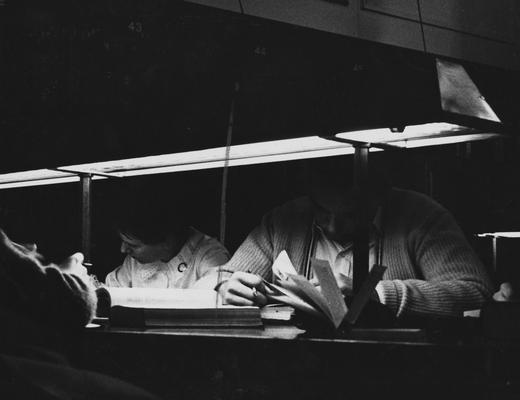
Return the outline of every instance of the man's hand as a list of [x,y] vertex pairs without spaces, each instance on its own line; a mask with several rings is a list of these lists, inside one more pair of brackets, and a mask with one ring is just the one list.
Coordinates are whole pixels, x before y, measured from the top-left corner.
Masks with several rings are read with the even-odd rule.
[[64,272],[76,275],[84,279],[88,280],[88,273],[87,269],[82,265],[84,258],[83,254],[78,252],[79,253],[75,253],[67,258],[57,266]]
[[[350,296],[350,297],[354,296],[353,287],[353,280],[346,275],[340,272],[334,272],[334,276],[341,292],[346,297]],[[380,302],[379,296],[375,288],[370,295],[370,299],[375,301]],[[311,278],[311,283],[315,285],[320,290],[320,285],[316,277]]]
[[37,259],[38,261],[42,262],[44,261],[44,257],[37,251],[37,245],[34,243],[19,243],[11,241],[12,245],[19,251],[24,254],[30,257]]
[[232,276],[219,287],[218,291],[221,295],[224,304],[244,306],[251,306],[253,305],[262,306],[267,303],[267,299],[265,295],[265,289],[262,278],[258,275],[240,271],[232,273]]
[[519,300],[519,294],[514,292],[513,285],[509,282],[505,282],[500,285],[500,288],[498,292],[494,293],[493,298],[496,301],[508,301]]

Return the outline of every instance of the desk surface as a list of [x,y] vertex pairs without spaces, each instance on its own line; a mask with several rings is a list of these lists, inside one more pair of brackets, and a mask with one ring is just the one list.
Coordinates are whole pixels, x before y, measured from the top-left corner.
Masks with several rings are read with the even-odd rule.
[[[83,363],[84,367],[113,375],[142,386],[166,398],[185,399],[289,399],[344,398],[346,386],[351,393],[363,398],[381,399],[390,391],[401,392],[403,381],[415,389],[410,391],[410,398],[416,398],[418,389],[422,398],[450,398],[450,389],[454,396],[475,399],[493,398],[498,389],[501,397],[504,378],[499,373],[496,378],[490,371],[489,350],[485,343],[473,340],[470,336],[461,337],[454,330],[445,336],[429,329],[356,329],[333,336],[328,332],[305,331],[294,326],[266,324],[263,328],[180,329],[136,329],[102,326],[86,331]],[[508,390],[515,388],[515,395],[519,393],[518,386],[508,386]]]
[[107,319],[100,319],[88,329],[89,334],[100,335],[135,335],[204,338],[247,340],[295,340],[309,342],[387,344],[423,346],[438,346],[461,345],[472,346],[481,344],[470,333],[473,327],[467,323],[473,320],[465,318],[466,323],[462,324],[462,320],[455,325],[451,323],[448,330],[445,326],[438,330],[429,328],[410,327],[402,328],[360,328],[356,327],[346,330],[335,331],[321,328],[304,328],[288,323],[273,323],[265,322],[263,327],[255,328],[225,328],[138,328],[116,327],[110,326]]

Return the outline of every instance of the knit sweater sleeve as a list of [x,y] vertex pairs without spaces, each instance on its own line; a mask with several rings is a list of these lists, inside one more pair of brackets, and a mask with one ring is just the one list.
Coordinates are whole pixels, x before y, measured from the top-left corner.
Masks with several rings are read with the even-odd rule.
[[75,274],[62,272],[57,265],[42,265],[39,259],[33,253],[27,252],[11,242],[4,232],[0,230],[0,280],[2,284],[0,295],[1,307],[23,314],[35,320],[51,325],[58,325],[65,329],[76,329],[84,326],[94,317],[97,301],[93,285],[85,278]]
[[[463,233],[449,212],[439,207],[426,218],[424,222],[411,231],[407,240],[408,250],[415,268],[415,276],[411,279],[397,279],[380,281],[380,294],[382,293],[382,302],[394,310],[397,316],[414,315],[460,316],[464,310],[479,308],[485,300],[491,296],[492,290],[492,285],[484,267],[465,238]],[[396,265],[397,270],[403,266]]]
[[271,280],[271,269],[273,262],[273,231],[272,214],[270,213],[263,217],[261,223],[246,238],[236,251],[231,259],[226,265],[226,269],[232,271],[246,271],[257,274],[268,280]]

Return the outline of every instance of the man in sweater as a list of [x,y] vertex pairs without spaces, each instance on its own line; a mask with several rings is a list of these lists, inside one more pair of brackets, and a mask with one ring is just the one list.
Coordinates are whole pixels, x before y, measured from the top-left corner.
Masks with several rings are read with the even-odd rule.
[[[447,210],[427,196],[414,192],[390,188],[377,181],[371,188],[370,223],[370,266],[378,262],[388,267],[373,296],[393,311],[396,316],[461,316],[464,310],[479,308],[491,295],[492,286],[484,267],[466,240],[463,233]],[[233,274],[217,288],[226,303],[239,305],[266,304],[262,279],[272,281],[271,265],[282,250],[286,250],[291,260],[300,274],[305,274],[311,257],[329,261],[341,289],[346,296],[352,293],[352,238],[359,220],[355,205],[356,189],[346,183],[345,176],[335,171],[345,171],[333,163],[312,173],[310,196],[297,199],[276,208],[264,216],[259,226],[252,231],[223,269]]]
[[75,368],[66,360],[70,349],[80,348],[80,334],[93,317],[96,309],[96,295],[85,268],[82,264],[83,255],[77,252],[60,264],[46,264],[34,245],[22,245],[12,242],[0,228],[0,315],[2,322],[0,333],[0,398],[11,399],[67,399],[78,398],[113,399],[117,398],[140,399],[156,399],[156,397],[135,386],[101,374]]

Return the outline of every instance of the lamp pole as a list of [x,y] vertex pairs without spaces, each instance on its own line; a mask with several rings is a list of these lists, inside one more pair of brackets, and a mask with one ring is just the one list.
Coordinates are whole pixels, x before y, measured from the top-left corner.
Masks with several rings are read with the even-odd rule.
[[91,192],[92,174],[80,174],[82,207],[81,214],[81,238],[82,244],[81,246],[84,257],[84,263],[91,263]]
[[368,168],[369,168],[368,160],[370,145],[367,143],[354,144],[355,149],[354,158],[354,170],[353,172],[355,209],[358,217],[354,233],[353,248],[353,287],[354,295],[358,293],[369,272],[369,192],[368,188],[369,184]]

